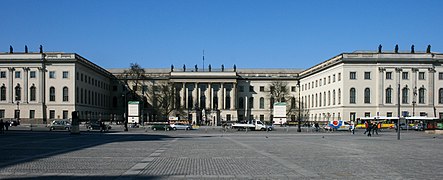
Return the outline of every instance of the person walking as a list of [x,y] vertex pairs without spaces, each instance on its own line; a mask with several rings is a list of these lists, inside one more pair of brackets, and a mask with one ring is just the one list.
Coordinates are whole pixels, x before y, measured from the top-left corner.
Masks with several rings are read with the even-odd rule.
[[370,124],[368,123],[370,123],[369,120],[366,120],[364,124],[365,126],[365,130],[364,134],[366,134],[368,132],[369,126]]
[[372,134],[377,134],[378,136],[378,125],[380,124],[376,123],[373,123],[372,128]]
[[354,121],[351,121],[351,124],[350,129],[353,135],[354,133],[355,135],[355,125]]
[[0,119],[0,134],[4,134],[4,125],[5,125],[2,119]]
[[366,131],[368,132],[368,135],[366,136],[371,137],[372,123],[368,122],[368,126]]

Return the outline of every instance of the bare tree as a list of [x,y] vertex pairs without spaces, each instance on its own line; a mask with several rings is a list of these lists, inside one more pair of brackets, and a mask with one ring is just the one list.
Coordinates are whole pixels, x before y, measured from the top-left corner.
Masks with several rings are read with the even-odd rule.
[[[139,64],[135,63],[131,63],[130,65],[130,69],[124,71],[122,75],[124,77],[120,77],[120,78],[125,80],[125,82],[124,82],[127,87],[128,88],[132,91],[137,91],[138,87],[139,87],[140,81],[144,81],[145,77],[145,71]],[[135,85],[131,87],[128,82],[129,81],[130,81]]]
[[158,82],[154,81],[148,85],[144,85],[147,89],[142,91],[144,92],[143,96],[146,96],[148,102],[152,107],[152,113],[158,115],[157,120],[167,120],[167,117],[178,114],[184,115],[183,108],[176,101],[180,102],[178,98],[180,94],[177,91],[174,83],[166,81]]
[[270,91],[269,92],[270,98],[272,98],[277,102],[287,102],[287,101],[291,96],[288,86],[288,83],[283,81],[274,81],[270,83],[270,88],[269,86]]

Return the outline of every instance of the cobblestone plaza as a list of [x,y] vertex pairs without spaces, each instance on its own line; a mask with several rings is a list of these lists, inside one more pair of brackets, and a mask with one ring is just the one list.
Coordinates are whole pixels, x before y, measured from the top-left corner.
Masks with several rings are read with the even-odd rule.
[[0,164],[0,179],[28,178],[33,179],[196,179],[387,179],[439,179],[443,174],[439,169],[443,168],[442,156],[439,150],[443,148],[443,136],[413,131],[402,131],[401,140],[397,140],[396,131],[386,130],[377,135],[370,137],[363,135],[363,130],[357,131],[355,135],[345,132],[320,133],[309,132],[297,133],[295,128],[283,128],[270,132],[223,131],[219,128],[211,128],[188,131],[173,131],[157,132],[141,129],[132,129],[128,132],[123,132],[116,128],[110,133],[83,132],[79,135],[71,135],[67,132],[35,132],[13,129],[0,136],[1,149]]

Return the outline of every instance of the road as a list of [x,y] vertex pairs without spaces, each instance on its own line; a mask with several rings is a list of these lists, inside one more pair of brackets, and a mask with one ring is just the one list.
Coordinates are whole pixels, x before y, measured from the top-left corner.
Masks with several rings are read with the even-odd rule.
[[295,128],[279,128],[275,131],[267,132],[223,131],[219,128],[202,128],[190,131],[154,131],[141,128],[131,128],[127,133],[117,126],[111,131],[103,134],[98,131],[83,131],[78,135],[72,135],[68,132],[62,131],[52,132],[35,129],[31,131],[18,127],[0,135],[0,179],[167,179],[358,179],[438,179],[442,178],[443,158],[443,136],[413,131],[402,131],[402,139],[398,140],[395,131],[385,131],[371,137],[363,136],[363,130],[357,131],[355,135],[345,132],[319,133],[307,132],[297,133]]

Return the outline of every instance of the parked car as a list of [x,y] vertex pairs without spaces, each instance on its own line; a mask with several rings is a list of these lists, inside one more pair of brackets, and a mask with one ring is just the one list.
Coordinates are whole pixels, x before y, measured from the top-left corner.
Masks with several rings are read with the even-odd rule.
[[171,130],[190,130],[192,129],[192,125],[190,124],[177,123],[176,124],[172,124],[169,126],[173,129]]
[[[94,121],[95,122],[91,122],[87,124],[86,123],[86,128],[89,130],[101,130],[100,122]],[[106,124],[104,124],[105,128],[104,130],[107,131],[111,129],[112,127]]]
[[421,131],[425,130],[425,126],[424,128],[423,124],[419,123],[415,125],[411,128],[417,131]]
[[50,131],[55,130],[65,130],[69,131],[71,128],[71,123],[67,120],[54,120],[49,124],[46,126],[48,127]]
[[156,125],[152,125],[151,128],[153,131],[161,130],[165,130],[168,131],[172,129],[170,125],[166,124],[154,124]]
[[[403,130],[412,130],[413,128],[414,127],[410,124],[406,125],[405,123],[400,123],[400,129]],[[394,128],[397,129],[397,124],[396,125],[395,123]]]

